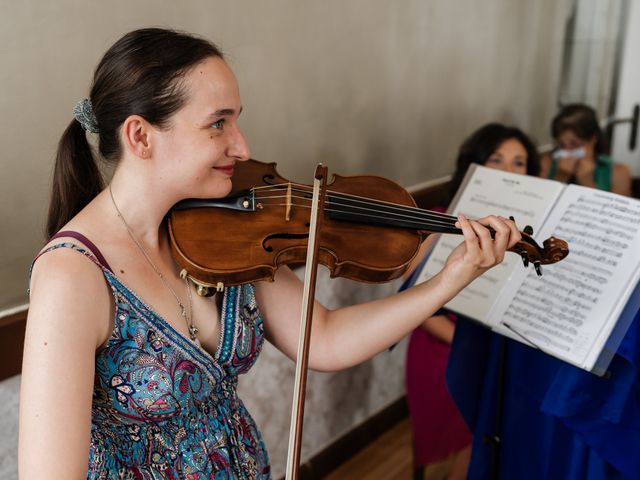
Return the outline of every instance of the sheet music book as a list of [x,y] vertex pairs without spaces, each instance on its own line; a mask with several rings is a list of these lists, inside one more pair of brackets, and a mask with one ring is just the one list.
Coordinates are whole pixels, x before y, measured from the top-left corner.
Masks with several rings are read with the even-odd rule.
[[[640,305],[640,200],[594,189],[472,165],[448,210],[451,215],[462,212],[469,218],[478,218],[490,214],[514,217],[519,228],[530,225],[534,228],[533,237],[539,245],[551,236],[567,241],[570,254],[558,263],[542,267],[543,275],[538,277],[532,267],[524,268],[519,256],[508,251],[504,261],[477,279],[446,305],[448,309],[478,321],[495,331],[586,370],[603,375]],[[443,234],[436,242],[416,281],[421,283],[441,270],[450,251],[462,241],[460,236]]]

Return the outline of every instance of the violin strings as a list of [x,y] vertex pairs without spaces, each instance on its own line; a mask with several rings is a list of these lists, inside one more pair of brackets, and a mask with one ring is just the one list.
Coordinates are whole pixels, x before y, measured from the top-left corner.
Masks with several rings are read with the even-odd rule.
[[[405,226],[413,223],[413,228],[429,230],[442,233],[461,233],[460,229],[456,227],[457,217],[451,215],[385,201],[377,200],[346,193],[332,191],[328,189],[327,194],[329,208],[324,209],[328,212],[344,213],[366,217],[376,218],[385,217],[400,222]],[[312,188],[307,185],[295,183],[283,183],[252,188],[252,192],[259,191],[263,193],[278,193],[279,195],[256,196],[256,200],[262,200],[282,198],[287,198],[311,202],[312,198],[308,195]],[[526,243],[538,250],[542,250],[533,239],[525,235],[519,243]],[[291,192],[302,193],[306,195],[282,195],[283,190],[288,190],[291,185]],[[358,203],[365,206],[355,206],[351,204],[341,204],[340,200]],[[286,207],[288,203],[268,204],[269,205]],[[298,207],[310,208],[310,205],[294,204]],[[356,213],[354,209],[362,210]],[[488,229],[493,233],[493,229]]]
[[[386,202],[381,203],[383,208],[372,208],[355,205],[343,204],[339,202],[333,201],[335,195],[331,195],[326,203],[327,205],[326,211],[331,212],[355,215],[363,219],[380,218],[385,218],[399,222],[409,223],[417,228],[422,228],[426,229],[432,227],[447,228],[454,228],[455,221],[455,217],[443,216],[436,212],[425,211],[410,207],[404,208],[400,206]],[[287,195],[256,196],[256,200],[286,199]],[[308,197],[303,197],[296,195],[291,195],[289,198],[294,201],[299,200],[308,201]],[[366,205],[371,205],[378,206],[376,203],[360,201]],[[282,203],[272,204],[268,203],[265,205],[271,205],[286,206],[286,203]],[[307,205],[294,203],[295,206],[307,207]],[[276,193],[283,193],[279,191]]]
[[[457,218],[449,215],[441,215],[437,212],[430,212],[436,216],[440,216],[443,220],[428,220],[421,216],[415,216],[395,214],[391,216],[387,215],[389,211],[370,209],[364,213],[356,213],[361,218],[366,217],[375,220],[385,215],[389,218],[398,222],[402,222],[403,227],[413,228],[417,229],[430,230],[435,233],[448,233],[459,234],[463,231],[457,227],[449,220]],[[337,208],[330,208],[334,205],[341,206],[328,200],[325,211],[331,213],[352,213],[354,211]],[[517,244],[527,244],[542,252],[542,249],[531,237],[526,236]],[[255,197],[261,200],[284,199],[288,197],[285,195],[271,195],[273,196]],[[288,203],[267,203],[262,206],[287,207]],[[304,197],[295,195],[291,195],[291,200],[299,200],[310,201],[309,197]],[[300,208],[311,208],[310,204],[295,203],[290,205]],[[407,210],[422,210],[417,208],[407,207]],[[493,229],[489,228],[492,233],[494,233]]]
[[[328,191],[327,205],[335,208],[326,208],[331,212],[348,213],[364,217],[384,217],[398,221],[407,221],[425,228],[432,225],[453,227],[458,218],[452,216],[408,206],[400,205],[389,202],[370,199],[353,195]],[[264,200],[276,198],[287,198],[287,195],[282,195],[282,188],[274,188],[270,187],[257,187],[264,193],[274,192],[279,195],[257,196],[255,200]],[[311,200],[306,196],[291,195],[291,199]],[[304,189],[295,188],[291,191],[307,193]],[[290,184],[284,184],[284,189]]]
[[[422,218],[427,218],[432,217],[451,220],[455,222],[458,219],[454,216],[422,209],[416,207],[412,207],[379,200],[371,199],[350,194],[328,191],[329,199],[342,199],[353,200],[364,205],[369,205],[386,207],[393,210],[393,209],[404,212],[410,212],[418,214]],[[282,193],[282,189],[278,188],[272,188],[273,186],[267,187],[257,187],[255,190],[269,188],[271,192]],[[301,192],[307,192],[303,189],[292,189],[292,191]],[[256,197],[256,199],[264,199],[270,197]],[[307,197],[296,197],[298,198],[311,199]],[[289,184],[284,184],[284,186]]]
[[[381,205],[385,205],[389,207],[404,210],[412,210],[418,212],[425,212],[431,215],[443,218],[448,218],[452,220],[457,220],[457,217],[446,214],[422,209],[380,200],[363,197],[351,194],[327,190],[327,195],[331,197],[337,198],[352,199],[360,202],[364,204]],[[254,190],[272,189],[269,191],[279,192],[288,187],[288,183],[259,187],[254,187]],[[291,183],[292,187],[299,187],[297,188],[292,188],[292,191],[311,193],[311,188],[303,184]]]
[[[438,216],[437,212],[433,215],[426,214],[418,215],[410,215],[414,212],[403,213],[405,211],[395,212],[384,209],[367,208],[356,205],[346,205],[329,200],[326,203],[328,207],[327,211],[342,213],[351,213],[359,216],[372,217],[386,216],[387,218],[399,220],[408,220],[417,223],[428,223],[430,222],[441,225],[452,226],[456,223],[450,219]],[[283,199],[288,198],[284,195],[261,197],[256,197],[257,200],[276,199]],[[293,195],[289,198],[293,200],[309,200],[306,198]],[[306,207],[306,205],[295,203],[294,206],[299,206]],[[286,203],[277,203],[278,206],[286,206]],[[429,218],[433,216],[436,218]]]
[[[328,197],[350,199],[365,204],[378,205],[382,205],[401,210],[408,210],[441,218],[447,218],[454,221],[457,221],[457,217],[443,213],[435,212],[414,207],[407,206],[381,200],[372,199],[351,194],[327,190]],[[254,187],[254,190],[261,190],[270,189],[270,191],[279,192],[286,188],[290,185],[298,188],[292,188],[292,191],[310,193],[311,189],[308,185],[293,183],[285,183],[281,184],[259,187]]]
[[[404,227],[412,227],[417,229],[437,231],[443,233],[461,233],[461,229],[455,228],[452,224],[434,222],[429,224],[420,219],[416,220],[409,217],[404,218],[394,218],[395,221],[402,222]],[[380,215],[372,211],[368,213],[362,213],[357,215],[362,219],[367,218],[373,219],[375,224],[375,219],[380,219]],[[333,208],[325,208],[325,212],[332,213],[344,213],[344,210]],[[287,203],[274,203],[268,204],[265,206],[280,207],[286,207]],[[310,209],[311,205],[295,204],[296,207],[301,208]]]

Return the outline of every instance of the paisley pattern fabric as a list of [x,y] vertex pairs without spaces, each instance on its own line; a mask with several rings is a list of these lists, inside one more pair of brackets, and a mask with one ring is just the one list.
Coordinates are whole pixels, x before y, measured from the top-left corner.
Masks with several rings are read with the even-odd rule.
[[262,438],[253,420],[236,394],[237,376],[249,370],[260,352],[264,338],[262,321],[256,304],[252,285],[227,288],[223,296],[219,347],[214,357],[186,338],[158,315],[88,252],[71,243],[63,243],[50,248],[69,247],[84,254],[100,265],[116,300],[116,312],[113,332],[103,348],[97,351],[88,475],[88,479],[270,479],[269,461]]

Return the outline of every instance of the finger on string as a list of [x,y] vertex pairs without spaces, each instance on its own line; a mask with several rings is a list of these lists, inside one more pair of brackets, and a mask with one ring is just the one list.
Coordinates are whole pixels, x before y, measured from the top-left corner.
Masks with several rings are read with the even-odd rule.
[[[470,223],[479,240],[481,248],[483,252],[491,252],[493,257],[493,253],[495,246],[494,241],[489,230],[483,224],[478,221],[470,221]],[[491,220],[489,225],[495,224],[495,221]]]
[[460,213],[458,216],[458,220],[455,225],[456,227],[461,229],[463,234],[464,240],[466,246],[467,252],[475,256],[480,255],[480,247],[477,236],[469,220],[465,216],[464,214]]
[[515,222],[514,218],[507,219],[503,217],[499,217],[505,222],[510,231],[507,249],[513,247],[516,243],[522,239],[522,235]]
[[503,217],[495,217],[495,221],[492,221],[491,226],[495,232],[494,241],[494,250],[500,261],[501,261],[508,246],[510,241],[512,232],[510,228],[507,224],[507,220]]
[[514,223],[502,217],[496,216],[487,216],[478,220],[479,223],[487,227],[491,227],[496,233],[494,240],[494,246],[497,250],[495,251],[502,251],[514,245],[518,241],[520,240],[521,236]]

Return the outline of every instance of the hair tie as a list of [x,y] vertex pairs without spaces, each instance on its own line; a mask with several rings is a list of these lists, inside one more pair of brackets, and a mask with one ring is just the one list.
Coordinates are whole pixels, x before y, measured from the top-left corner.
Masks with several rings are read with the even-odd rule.
[[85,98],[76,104],[73,110],[75,119],[80,123],[84,130],[93,133],[99,133],[98,127],[97,120],[93,111],[91,101]]

